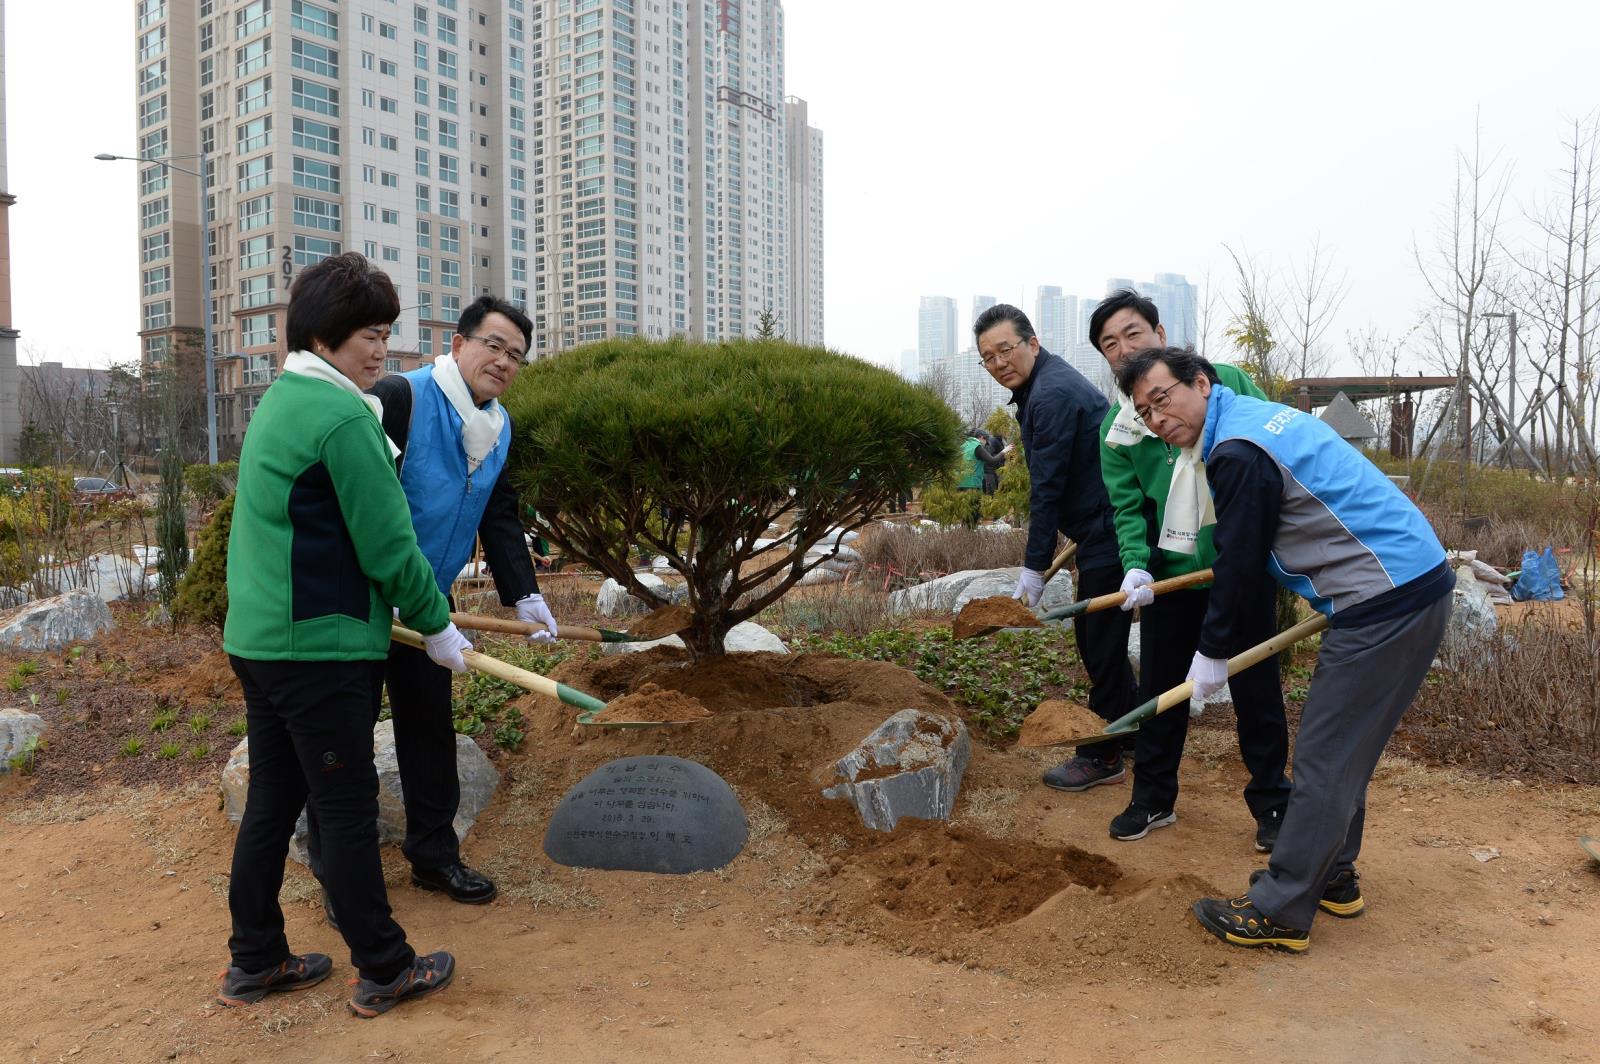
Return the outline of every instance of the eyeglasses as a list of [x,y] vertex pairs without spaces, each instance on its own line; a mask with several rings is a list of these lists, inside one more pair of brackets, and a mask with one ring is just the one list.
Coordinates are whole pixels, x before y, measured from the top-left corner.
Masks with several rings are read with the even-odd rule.
[[997,346],[987,355],[980,357],[980,362],[987,368],[992,368],[997,361],[1004,359],[1009,360],[1009,355],[1018,348],[1026,345],[1027,341],[1020,340],[1015,342]]
[[1151,393],[1149,397],[1149,402],[1142,408],[1135,408],[1135,416],[1142,423],[1147,423],[1149,417],[1154,413],[1158,413],[1167,409],[1172,400],[1170,393],[1173,388],[1189,384],[1192,382],[1178,381],[1171,385]]
[[493,337],[473,335],[468,335],[463,339],[479,341],[496,357],[505,357],[515,364],[522,364],[526,358],[526,353],[514,350],[498,339]]

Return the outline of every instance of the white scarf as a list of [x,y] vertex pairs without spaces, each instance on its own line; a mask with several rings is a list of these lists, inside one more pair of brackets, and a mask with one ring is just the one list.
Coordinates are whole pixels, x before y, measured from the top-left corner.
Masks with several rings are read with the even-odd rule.
[[475,471],[499,441],[504,421],[504,412],[497,400],[492,399],[482,408],[474,405],[470,391],[451,354],[437,356],[433,364],[433,378],[462,421],[462,441],[466,455],[469,474]]
[[1143,424],[1136,415],[1132,401],[1125,396],[1119,398],[1118,410],[1104,441],[1108,447],[1132,446],[1156,435]]
[[[382,403],[377,397],[366,393],[324,359],[308,351],[298,350],[288,354],[284,367],[285,372],[294,373],[332,384],[360,398],[372,411],[382,427]],[[385,434],[385,440],[390,450],[391,458],[399,455],[399,449]]]
[[1217,522],[1198,441],[1194,446],[1181,449],[1172,472],[1158,548],[1192,556],[1197,552],[1200,530]]

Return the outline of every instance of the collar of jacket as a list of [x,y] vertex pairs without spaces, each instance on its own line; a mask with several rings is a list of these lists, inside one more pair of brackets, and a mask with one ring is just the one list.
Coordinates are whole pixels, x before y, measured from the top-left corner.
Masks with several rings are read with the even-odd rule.
[[1058,357],[1053,355],[1041,345],[1040,351],[1027,379],[1016,389],[1012,391],[1010,402],[1020,409],[1024,407],[1033,385],[1038,378],[1041,367],[1049,360]]
[[1205,423],[1201,441],[1201,461],[1207,461],[1215,444],[1215,437],[1219,420],[1226,412],[1236,397],[1236,393],[1221,383],[1213,383],[1208,399]]

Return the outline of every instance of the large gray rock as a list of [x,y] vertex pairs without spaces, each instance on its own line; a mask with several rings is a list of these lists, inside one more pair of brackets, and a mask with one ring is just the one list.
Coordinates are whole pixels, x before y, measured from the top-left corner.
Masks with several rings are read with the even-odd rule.
[[[1136,677],[1138,676],[1140,660],[1140,639],[1141,625],[1136,622],[1131,625],[1128,648],[1128,656]],[[1229,685],[1225,684],[1221,688],[1202,701],[1202,706],[1211,706],[1226,703],[1231,704],[1233,700]],[[1191,703],[1198,701],[1192,699]]]
[[0,773],[10,772],[10,759],[18,755],[31,738],[42,736],[46,725],[40,716],[14,708],[0,708]]
[[147,573],[143,563],[125,555],[112,553],[93,554],[77,563],[55,566],[37,573],[34,579],[46,589],[57,592],[84,589],[97,595],[105,602],[141,597],[155,589],[157,578]]
[[[957,612],[974,599],[1014,593],[1020,572],[1020,566],[988,570],[965,570],[890,594],[887,611],[893,616],[919,609],[940,612]],[[1061,571],[1047,584],[1040,605],[1047,610],[1073,602],[1073,579],[1069,572]]]
[[[499,775],[484,753],[469,737],[455,735],[457,771],[461,796],[453,826],[459,840],[464,840],[477,817],[488,804],[499,781]],[[405,836],[405,816],[402,789],[394,745],[393,722],[385,720],[374,727],[374,757],[379,779],[379,808],[378,821],[380,845],[401,843]],[[241,741],[232,752],[221,777],[224,812],[235,824],[241,820],[246,806],[249,778],[248,739]],[[290,857],[303,864],[309,863],[306,844],[308,830],[306,816],[302,809],[291,841]]]
[[[789,652],[785,644],[774,634],[754,622],[746,621],[735,625],[724,638],[724,649],[729,652],[767,652],[785,654]],[[623,643],[605,643],[600,646],[603,655],[635,653],[661,646],[684,648],[685,644],[679,635],[671,635],[655,641]]]
[[839,782],[821,791],[825,798],[849,800],[867,827],[881,831],[892,831],[901,817],[948,820],[971,755],[971,739],[963,723],[913,708],[896,712],[833,766]]
[[[601,586],[597,594],[597,610],[604,617],[616,617],[646,614],[655,608],[634,596],[613,578],[607,578]],[[636,573],[635,578],[645,587],[664,596],[669,596],[669,586],[666,581],[650,573]]]
[[1462,564],[1457,568],[1452,612],[1439,653],[1438,662],[1448,668],[1459,668],[1485,657],[1498,629],[1498,619],[1488,588],[1478,578],[1470,564]]
[[49,598],[37,600],[0,615],[0,646],[29,651],[57,650],[75,642],[91,640],[97,635],[114,627],[113,618],[104,600],[95,592],[80,588]]

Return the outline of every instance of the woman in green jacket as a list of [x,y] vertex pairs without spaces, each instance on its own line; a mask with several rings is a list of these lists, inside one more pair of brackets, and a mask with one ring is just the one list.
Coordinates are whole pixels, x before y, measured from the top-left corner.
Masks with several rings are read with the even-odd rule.
[[290,953],[278,898],[289,840],[303,805],[321,855],[322,881],[360,977],[349,1008],[366,1018],[449,983],[455,962],[447,951],[418,957],[390,912],[378,849],[378,804],[372,738],[394,616],[426,635],[430,658],[461,672],[468,643],[449,621],[447,604],[418,545],[374,399],[361,393],[381,375],[399,299],[388,277],[353,252],[325,260],[305,270],[293,285],[287,316],[288,355],[283,373],[261,398],[243,443],[227,569],[229,604],[223,643],[244,690],[251,771],[245,812],[236,841],[229,894],[231,962],[217,999],[225,1005],[248,1005],[274,992],[314,986],[332,970],[328,955]]

